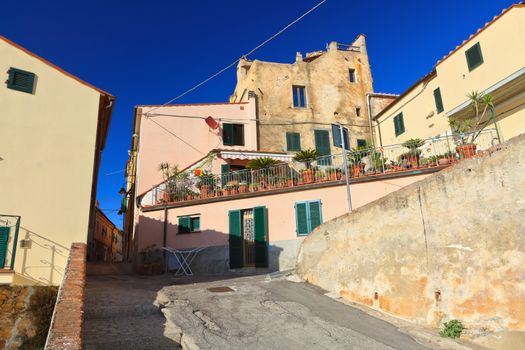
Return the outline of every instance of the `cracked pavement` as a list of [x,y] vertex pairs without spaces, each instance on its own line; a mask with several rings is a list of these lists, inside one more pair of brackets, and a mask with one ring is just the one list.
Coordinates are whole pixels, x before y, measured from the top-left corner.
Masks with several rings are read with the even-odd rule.
[[[392,349],[428,349],[389,323],[371,316],[360,310],[327,297],[322,290],[309,284],[292,282],[282,278],[272,279],[267,276],[252,276],[238,278],[182,285],[165,286],[157,295],[157,301],[163,307],[162,311],[167,319],[171,332],[179,334],[178,340],[184,349]],[[213,287],[229,287],[234,291],[220,292],[209,291]]]

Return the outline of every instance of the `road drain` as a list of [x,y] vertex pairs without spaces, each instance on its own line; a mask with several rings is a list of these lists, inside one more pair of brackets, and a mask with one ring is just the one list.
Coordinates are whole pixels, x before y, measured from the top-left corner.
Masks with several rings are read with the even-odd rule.
[[215,287],[207,288],[207,290],[214,293],[218,293],[233,292],[234,290],[229,287],[222,286],[220,287]]

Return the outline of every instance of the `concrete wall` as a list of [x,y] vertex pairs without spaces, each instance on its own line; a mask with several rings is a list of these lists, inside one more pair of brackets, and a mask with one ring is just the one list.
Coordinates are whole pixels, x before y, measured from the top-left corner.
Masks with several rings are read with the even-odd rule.
[[[257,60],[253,61],[241,60],[237,68],[237,84],[231,101],[244,101],[248,96],[248,91],[252,91],[258,98],[259,137],[260,151],[286,152],[286,132],[297,132],[301,134],[301,149],[315,148],[314,137],[314,129],[330,130],[330,123],[353,124],[350,128],[352,145],[356,145],[356,139],[370,139],[366,94],[373,91],[371,73],[364,36],[360,35],[353,44],[358,50],[348,51],[338,49],[337,43],[331,42],[327,51],[314,52],[303,57],[298,55],[295,63],[290,64],[267,62]],[[306,86],[306,108],[293,108],[292,85]],[[355,69],[357,81],[353,83],[349,81],[349,69]],[[356,106],[361,108],[360,117],[356,116]]]
[[[5,41],[0,39],[0,105],[2,109],[0,116],[0,194],[0,214],[21,215],[20,239],[29,239],[33,241],[30,249],[18,249],[15,267],[18,277],[18,283],[60,284],[71,241],[86,242],[87,240],[95,158],[97,126],[99,112],[100,92],[84,84]],[[4,83],[8,78],[7,70],[12,67],[36,73],[35,91],[30,93],[8,89]]]
[[298,273],[309,282],[336,293],[345,298],[415,322],[436,326],[449,319],[459,319],[472,330],[525,329],[525,224],[523,220],[525,216],[525,162],[525,134],[497,147],[502,149],[478,159],[467,160],[365,206],[354,212],[323,224],[304,241],[298,259]]
[[[515,5],[473,37],[469,38],[448,56],[437,63],[435,67],[435,73],[417,83],[410,90],[388,107],[387,111],[378,118],[380,126],[383,145],[396,144],[411,138],[430,138],[451,130],[448,124],[447,113],[468,100],[466,95],[474,91],[482,92],[525,67],[525,45],[522,34],[525,29],[525,5]],[[525,99],[523,95],[516,97],[516,92],[520,90],[508,85],[508,90],[495,98],[496,110],[504,138],[508,139],[525,131],[525,116],[524,107]],[[484,63],[469,72],[465,51],[480,42]],[[406,132],[395,137],[393,118],[402,111]],[[437,113],[433,92],[438,87],[440,88],[444,109],[441,113]],[[378,140],[378,132],[375,139]]]
[[[232,210],[252,208],[256,206],[267,206],[270,265],[271,270],[282,270],[294,267],[297,253],[303,237],[298,237],[296,233],[295,203],[300,201],[313,200],[321,200],[322,206],[322,216],[324,221],[330,220],[347,212],[346,187],[341,185],[336,186],[253,197],[185,206],[168,210],[167,225],[167,246],[177,248],[212,247],[200,253],[200,258],[203,262],[196,261],[196,270],[216,271],[218,265],[223,270],[228,268],[228,242],[229,234],[228,211]],[[352,182],[351,189],[354,208],[358,208],[416,181],[423,179],[429,175],[415,175],[406,177],[390,178],[366,182]],[[156,211],[139,212],[135,243],[137,252],[149,245],[155,244],[160,248],[163,244],[164,220],[164,212],[162,208]],[[188,234],[178,234],[178,217],[187,215],[200,215],[200,222],[201,232]]]

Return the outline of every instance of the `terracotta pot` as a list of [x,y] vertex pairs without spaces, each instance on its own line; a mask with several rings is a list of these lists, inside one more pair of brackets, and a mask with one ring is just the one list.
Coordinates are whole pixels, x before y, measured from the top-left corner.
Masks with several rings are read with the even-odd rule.
[[364,173],[364,169],[365,165],[363,164],[355,164],[357,165],[352,165],[351,170],[352,177],[358,177],[362,174]]
[[303,182],[306,183],[312,183],[313,181],[313,170],[309,169],[305,169],[302,174],[303,176]]
[[419,165],[419,155],[412,155],[408,157],[408,160],[410,164],[411,169],[412,168],[417,168]]
[[166,202],[166,203],[171,201],[171,198],[170,193],[164,192],[163,195],[163,201]]
[[449,162],[451,162],[449,158],[441,158],[439,159],[438,160],[438,164],[441,165],[447,165],[451,163]]
[[239,193],[247,193],[248,191],[248,185],[242,184],[243,185],[239,185]]
[[288,179],[287,182],[287,187],[293,187],[294,185],[294,181],[290,179]]
[[337,173],[336,171],[336,178],[337,180],[341,180],[342,178],[342,172],[338,171]]
[[200,188],[200,198],[203,199],[208,198],[209,196],[209,186],[207,185],[202,185]]
[[336,181],[337,179],[337,172],[333,172],[331,173],[330,174],[330,180],[332,181]]
[[462,158],[468,159],[473,157],[476,153],[477,145],[473,144],[466,144],[458,146],[456,148],[457,153],[461,156],[459,157]]

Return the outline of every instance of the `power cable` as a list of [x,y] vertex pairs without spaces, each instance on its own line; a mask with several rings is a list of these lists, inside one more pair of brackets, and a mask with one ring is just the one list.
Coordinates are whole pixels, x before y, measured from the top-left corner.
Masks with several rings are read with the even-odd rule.
[[152,111],[169,104],[177,100],[200,87],[221,74],[232,67],[236,65],[242,58],[247,57],[251,54],[274,39],[295,24],[326,2],[328,0],[322,0],[309,10],[293,21],[280,30],[276,33],[248,52],[228,65],[224,67],[217,72],[201,82],[177,96],[168,101],[161,105],[154,108],[145,114],[148,115]]
[[178,139],[185,144],[199,153],[205,156],[206,154],[199,150],[189,143],[171,131],[162,125],[157,122],[153,119],[148,118],[148,120],[154,123],[167,132],[173,136]]

